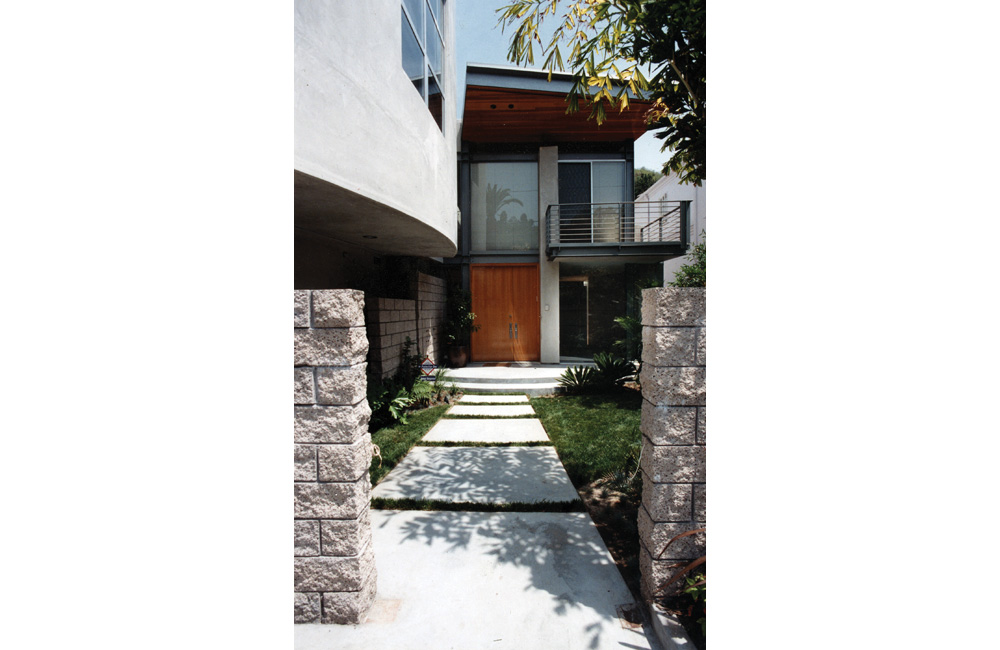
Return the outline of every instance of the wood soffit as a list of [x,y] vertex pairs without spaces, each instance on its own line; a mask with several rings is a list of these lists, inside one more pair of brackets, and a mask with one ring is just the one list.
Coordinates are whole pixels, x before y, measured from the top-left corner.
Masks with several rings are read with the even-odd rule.
[[470,142],[481,143],[510,142],[535,142],[544,143],[616,141],[635,140],[646,131],[644,116],[651,102],[632,100],[629,109],[622,113],[615,109],[608,109],[606,121],[599,127],[594,119],[588,120],[590,112],[589,104],[581,100],[579,112],[566,115],[566,94],[476,86],[467,86],[462,130],[462,139]]

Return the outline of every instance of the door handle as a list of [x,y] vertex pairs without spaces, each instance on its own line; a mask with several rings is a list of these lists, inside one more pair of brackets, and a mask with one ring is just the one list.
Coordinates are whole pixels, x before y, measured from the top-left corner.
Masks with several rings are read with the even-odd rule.
[[511,325],[509,322],[509,338],[513,338],[511,330]]
[[517,330],[517,324],[514,324],[514,335],[515,341],[518,337]]

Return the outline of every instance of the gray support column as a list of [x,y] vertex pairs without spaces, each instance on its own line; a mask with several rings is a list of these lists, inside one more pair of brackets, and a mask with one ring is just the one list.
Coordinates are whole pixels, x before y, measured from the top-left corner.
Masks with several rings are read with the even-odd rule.
[[295,291],[294,348],[295,402],[294,437],[294,587],[295,623],[360,623],[375,599],[376,579],[369,508],[371,486],[369,472],[372,451],[368,423],[371,412],[366,400],[365,358],[368,346],[365,328],[363,292],[352,290]]
[[[705,442],[706,368],[705,288],[659,288],[642,291],[643,347],[641,381],[643,400],[641,412],[643,492],[639,514],[641,590],[644,598],[650,600],[678,569],[671,565],[683,564],[705,554],[705,533],[689,536],[666,546],[669,540],[680,533],[705,527]],[[668,587],[665,593],[676,593],[679,582]]]
[[558,204],[558,146],[539,147],[538,171],[539,203],[539,245],[541,342],[540,359],[542,363],[559,363],[559,262],[548,262],[545,252],[547,224],[545,214],[549,205]]

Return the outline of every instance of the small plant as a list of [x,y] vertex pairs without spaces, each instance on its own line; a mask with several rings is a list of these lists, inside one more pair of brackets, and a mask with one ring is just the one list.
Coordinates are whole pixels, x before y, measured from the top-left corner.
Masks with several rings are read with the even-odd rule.
[[419,356],[410,354],[411,347],[413,346],[413,342],[408,335],[403,343],[400,355],[400,361],[395,374],[395,379],[409,390],[413,389],[415,383],[421,374],[420,367],[420,360]]
[[[706,591],[707,573],[703,568],[700,572],[687,576],[693,570],[706,565],[707,555],[703,555],[686,564],[678,563],[671,566],[679,569],[674,575],[657,590],[656,594],[662,594],[667,587],[685,577],[685,586],[679,590],[694,601],[688,607],[688,616],[693,617],[698,616],[696,621],[701,627],[703,637],[706,631]],[[670,545],[680,539],[705,532],[706,528],[698,528],[676,535],[667,542],[656,558],[659,559]]]
[[701,239],[701,243],[694,245],[689,252],[689,256],[693,258],[693,263],[682,266],[675,274],[675,279],[668,285],[672,287],[706,287],[706,255],[705,232],[702,230]]
[[422,380],[417,380],[414,384],[411,393],[414,405],[422,407],[428,406],[435,397],[435,391],[433,386],[430,382]]
[[689,616],[694,617],[696,612],[702,615],[695,621],[701,626],[702,636],[706,635],[706,575],[703,573],[697,573],[692,577],[690,576],[686,578],[686,586],[682,591],[690,597],[693,602],[688,611]]
[[598,384],[597,370],[593,367],[577,366],[567,368],[558,381],[559,385],[565,388],[569,392],[578,393],[587,392],[595,390]]
[[628,378],[634,376],[635,369],[632,363],[609,353],[597,353],[593,358],[596,367],[576,366],[568,368],[559,379],[559,384],[571,393],[580,393],[610,391],[621,387]]
[[481,326],[474,323],[476,316],[471,310],[471,293],[467,291],[457,290],[449,296],[447,304],[447,317],[445,327],[445,338],[450,346],[466,346],[470,344],[471,334],[479,330]]
[[452,396],[458,394],[458,388],[447,376],[447,371],[443,369],[439,369],[435,371],[432,386],[436,399],[441,400],[445,395]]
[[630,451],[628,459],[625,462],[622,467],[609,472],[602,477],[604,487],[625,494],[636,495],[641,486],[640,480],[638,481],[641,457],[641,446],[638,456],[634,451]]
[[593,359],[597,368],[597,372],[600,385],[608,388],[620,386],[624,383],[624,381],[634,375],[635,369],[632,363],[609,353],[599,353],[594,355]]
[[401,387],[394,398],[388,402],[388,408],[393,418],[403,424],[407,424],[406,409],[413,405],[414,399],[409,395],[407,390]]

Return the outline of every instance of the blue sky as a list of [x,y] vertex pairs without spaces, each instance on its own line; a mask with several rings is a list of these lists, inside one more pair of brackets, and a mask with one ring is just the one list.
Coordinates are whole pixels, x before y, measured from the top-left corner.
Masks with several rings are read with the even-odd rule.
[[[459,119],[464,105],[465,69],[467,63],[503,64],[511,65],[506,56],[512,30],[503,33],[497,24],[498,16],[494,10],[507,4],[507,0],[451,0],[457,4],[455,8],[456,26],[455,32],[456,44],[456,58]],[[635,144],[635,168],[644,167],[659,171],[667,156],[659,151],[660,143],[651,133],[645,133]],[[540,65],[541,61],[536,56],[536,62]]]

